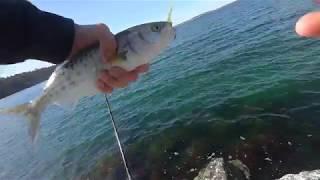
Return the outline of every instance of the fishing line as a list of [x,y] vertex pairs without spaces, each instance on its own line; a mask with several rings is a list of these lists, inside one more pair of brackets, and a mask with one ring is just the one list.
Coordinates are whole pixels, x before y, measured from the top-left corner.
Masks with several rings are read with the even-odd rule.
[[[114,120],[114,117],[111,108],[108,98],[107,94],[105,94],[105,100],[111,121],[113,126],[114,132],[117,142],[121,155],[124,166],[127,174],[128,180],[132,180],[130,172],[128,166],[126,158],[124,152],[122,148],[121,142],[119,138],[119,135],[118,130],[116,124]],[[171,23],[172,23],[172,17],[171,19],[172,13],[173,5],[171,5],[168,15],[168,17],[167,21]]]
[[128,180],[132,180],[130,172],[128,166],[126,158],[122,148],[121,142],[119,138],[118,131],[117,127],[115,123],[113,113],[112,115],[111,107],[107,96],[105,93],[105,102],[106,102],[109,114],[109,116],[110,116],[114,131],[115,137],[116,137],[118,146],[121,154],[122,160],[124,164],[125,169],[127,174]]

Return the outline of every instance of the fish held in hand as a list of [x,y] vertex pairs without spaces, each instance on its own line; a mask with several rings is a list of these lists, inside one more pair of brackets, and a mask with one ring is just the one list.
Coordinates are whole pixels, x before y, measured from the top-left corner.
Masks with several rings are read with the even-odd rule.
[[63,106],[72,106],[76,105],[79,99],[83,97],[96,95],[101,92],[96,87],[96,81],[101,71],[110,69],[112,67],[119,67],[124,69],[130,71],[143,64],[152,63],[156,56],[160,54],[170,43],[175,37],[175,32],[171,22],[153,22],[132,27],[115,35],[118,47],[117,48],[117,55],[108,63],[103,63],[99,49],[99,43],[93,46],[84,50],[76,55],[71,59],[64,62],[57,67],[50,77],[43,90],[43,94],[36,99],[28,103],[20,105],[10,109],[0,110],[0,114],[19,114],[25,116],[29,121],[29,131],[32,141],[34,141],[38,133],[41,114],[49,104],[57,104]]

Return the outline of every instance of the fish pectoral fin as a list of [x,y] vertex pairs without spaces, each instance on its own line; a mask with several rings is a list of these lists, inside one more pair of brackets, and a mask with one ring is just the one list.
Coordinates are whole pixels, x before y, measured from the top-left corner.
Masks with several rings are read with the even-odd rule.
[[113,65],[119,65],[125,62],[125,60],[120,57],[115,58],[113,61],[111,61],[112,66]]
[[118,52],[116,56],[113,58],[112,57],[111,64],[114,65],[119,65],[125,62],[126,62],[127,58],[127,54],[128,52],[127,50],[123,50],[125,51]]

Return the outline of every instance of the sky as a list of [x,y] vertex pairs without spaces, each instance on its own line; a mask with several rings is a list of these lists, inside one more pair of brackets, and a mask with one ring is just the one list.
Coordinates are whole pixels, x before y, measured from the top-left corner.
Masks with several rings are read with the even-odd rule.
[[[175,26],[176,25],[192,18],[193,17],[208,11],[216,9],[235,0],[31,0],[32,3],[42,10],[57,14],[66,17],[73,19],[78,24],[88,24],[103,23],[107,24],[113,33],[116,33],[132,26],[148,22],[166,20],[170,7],[173,7],[172,19]],[[0,65],[0,77],[10,76],[14,74],[33,70],[38,68],[50,66],[52,64],[34,60],[29,60],[25,62],[13,65]]]

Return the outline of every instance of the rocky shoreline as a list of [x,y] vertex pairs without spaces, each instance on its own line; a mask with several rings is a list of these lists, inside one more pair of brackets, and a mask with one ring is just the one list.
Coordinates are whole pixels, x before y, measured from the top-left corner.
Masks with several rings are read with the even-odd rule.
[[47,80],[56,67],[52,66],[47,68],[38,69],[34,71],[17,74],[16,75],[5,78],[0,78],[0,99],[8,96],[13,94],[37,84]]
[[[226,180],[230,179],[245,180],[250,180],[250,172],[246,165],[244,164],[239,160],[228,161],[226,162],[221,158],[212,158],[211,160],[206,167],[200,170],[198,176],[193,179],[196,180]],[[297,174],[289,174],[285,175],[279,179],[277,180],[319,180],[320,178],[320,170],[315,170],[311,171],[303,171]]]

